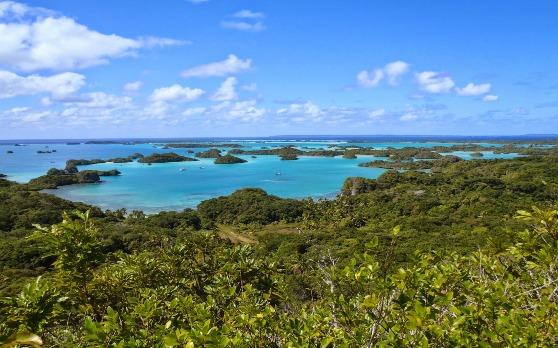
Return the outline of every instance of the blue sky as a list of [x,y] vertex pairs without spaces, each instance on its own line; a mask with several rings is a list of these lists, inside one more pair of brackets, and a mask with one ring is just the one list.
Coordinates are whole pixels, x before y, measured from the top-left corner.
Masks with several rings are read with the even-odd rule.
[[335,1],[211,0],[121,1],[60,0],[18,2],[0,1],[0,139],[34,138],[249,136],[287,134],[427,134],[488,135],[542,133],[558,133],[558,24],[558,1],[493,1]]

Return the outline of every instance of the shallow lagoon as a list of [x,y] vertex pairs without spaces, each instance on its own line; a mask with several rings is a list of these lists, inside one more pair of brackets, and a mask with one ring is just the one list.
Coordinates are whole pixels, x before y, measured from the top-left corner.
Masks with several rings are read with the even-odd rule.
[[[336,195],[347,177],[356,176],[375,178],[382,174],[384,169],[359,167],[358,164],[372,160],[374,156],[360,156],[356,159],[344,159],[340,157],[301,157],[295,161],[282,161],[276,156],[259,156],[255,157],[242,156],[248,163],[229,165],[214,165],[212,159],[204,159],[194,162],[168,163],[148,165],[135,162],[122,164],[106,163],[83,167],[79,169],[118,169],[123,175],[116,177],[104,177],[102,183],[94,184],[65,186],[48,192],[67,199],[86,202],[107,209],[125,208],[129,210],[137,209],[152,212],[164,210],[176,210],[195,206],[202,200],[229,194],[238,189],[249,187],[258,187],[278,196],[292,198],[328,198]],[[31,144],[24,146],[5,145],[0,147],[0,172],[8,175],[11,180],[22,182],[44,174],[50,167],[63,168],[67,159],[82,159],[125,157],[137,151],[145,155],[156,152],[173,152],[190,156],[185,149],[163,149],[155,144],[145,143],[132,145],[116,144],[83,144],[77,145],[55,144]],[[449,146],[454,143],[421,142],[349,143],[338,141],[245,141],[239,142],[246,148],[256,149],[264,147],[270,148],[291,145],[304,149],[326,149],[338,146],[352,146],[373,147],[379,149],[387,148]],[[498,158],[513,158],[515,154],[495,154],[483,151],[485,159]],[[466,152],[452,153],[469,160],[471,155]],[[37,154],[37,150],[55,150],[56,152],[45,154]],[[196,153],[207,148],[193,148]],[[6,154],[9,149],[14,154]]]

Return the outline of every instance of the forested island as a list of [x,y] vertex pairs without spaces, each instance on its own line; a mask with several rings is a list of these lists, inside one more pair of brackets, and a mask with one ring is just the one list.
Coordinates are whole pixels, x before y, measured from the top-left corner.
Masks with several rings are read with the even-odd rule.
[[[140,211],[106,211],[39,192],[43,187],[63,181],[96,181],[103,173],[88,170],[74,172],[73,167],[86,163],[71,161],[67,169],[56,169],[24,185],[0,177],[0,342],[7,345],[160,347],[197,346],[243,347],[318,346],[322,347],[401,346],[556,346],[558,342],[558,150],[525,148],[525,156],[512,159],[466,161],[421,150],[381,150],[385,158],[369,165],[390,168],[377,179],[347,178],[338,196],[332,200],[282,199],[259,189],[247,189],[205,201],[195,209],[147,215]],[[377,150],[338,150],[346,157]],[[299,155],[289,148],[280,155]],[[156,155],[147,161],[159,163]]]
[[156,163],[181,162],[188,161],[197,161],[197,159],[176,154],[177,153],[155,153],[148,156],[145,156],[138,159],[138,163],[145,163],[149,164]]
[[247,161],[241,158],[234,156],[230,154],[227,154],[223,156],[218,156],[214,161],[215,164],[236,164],[243,163],[247,162]]

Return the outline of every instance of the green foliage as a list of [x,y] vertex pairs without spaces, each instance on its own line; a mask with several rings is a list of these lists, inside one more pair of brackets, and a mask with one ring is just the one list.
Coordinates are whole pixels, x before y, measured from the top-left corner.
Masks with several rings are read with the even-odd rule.
[[62,222],[49,228],[37,226],[37,231],[32,235],[29,238],[41,241],[45,251],[44,255],[55,257],[54,267],[61,281],[67,287],[79,294],[81,300],[85,301],[89,295],[87,287],[87,282],[91,280],[94,268],[101,264],[105,258],[103,251],[103,246],[99,238],[99,234],[91,221],[89,211],[83,213],[76,211],[71,215],[64,213]]
[[280,156],[281,160],[298,160],[298,156],[295,154],[284,154]]
[[196,157],[201,158],[217,158],[221,157],[221,151],[218,149],[213,148],[215,149],[210,149],[205,151],[196,153]]
[[198,213],[204,225],[210,226],[215,223],[228,224],[268,224],[273,222],[282,221],[291,222],[296,220],[302,216],[303,203],[300,201],[285,199],[270,195],[260,189],[245,189],[237,191],[230,195],[204,201],[198,206]]
[[[53,279],[64,278],[64,282],[46,282],[40,279],[26,286],[18,296],[2,300],[1,340],[13,343],[15,337],[44,341],[48,346],[58,341],[73,346],[136,346],[144,347],[205,346],[233,347],[242,346],[503,346],[555,346],[558,342],[558,210],[546,211],[534,208],[532,212],[518,211],[517,219],[533,224],[531,228],[519,234],[517,243],[499,254],[488,254],[481,249],[468,255],[422,253],[412,265],[391,270],[394,249],[401,234],[400,227],[393,229],[385,258],[376,258],[369,253],[381,245],[377,237],[366,244],[367,252],[355,255],[345,266],[338,265],[336,258],[326,255],[307,270],[303,277],[311,277],[317,284],[313,298],[294,305],[285,279],[290,272],[264,257],[256,257],[252,247],[231,245],[212,234],[200,233],[167,248],[147,250],[129,255],[121,255],[116,262],[99,263],[96,257],[79,257],[73,262],[68,256],[70,252],[96,254],[98,249],[90,238],[98,233],[85,214],[78,214],[76,219],[65,218],[63,222],[43,232],[59,247]],[[86,298],[74,291],[73,284],[85,279],[76,270],[87,271]],[[69,248],[69,241],[77,242],[81,247]]]
[[138,159],[138,162],[150,164],[155,163],[179,162],[188,161],[197,161],[197,159],[184,156],[173,153],[155,153],[148,156],[143,157]]
[[100,181],[100,176],[117,176],[121,174],[117,169],[104,171],[92,170],[77,171],[77,168],[74,168],[63,170],[52,168],[46,173],[48,174],[30,180],[26,187],[33,190],[50,189],[54,189],[61,186],[76,184],[96,183]]
[[247,162],[247,161],[241,158],[234,156],[230,154],[226,154],[225,156],[220,156],[215,159],[214,163],[217,164],[234,164],[243,163]]

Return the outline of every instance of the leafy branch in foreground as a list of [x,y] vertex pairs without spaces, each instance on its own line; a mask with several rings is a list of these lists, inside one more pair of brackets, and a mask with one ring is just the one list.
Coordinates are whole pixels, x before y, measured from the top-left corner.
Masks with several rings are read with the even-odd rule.
[[[42,340],[48,345],[141,347],[207,346],[218,347],[304,346],[341,347],[364,346],[556,346],[558,342],[558,211],[533,208],[531,212],[519,211],[516,217],[529,223],[531,227],[519,235],[517,243],[500,253],[491,254],[481,249],[468,255],[429,253],[417,254],[414,264],[391,271],[391,252],[382,258],[373,257],[373,251],[380,246],[376,238],[367,245],[369,252],[357,255],[344,265],[328,255],[303,275],[317,281],[313,299],[301,303],[293,302],[285,279],[289,268],[256,255],[252,246],[234,245],[219,239],[214,233],[197,232],[165,249],[148,249],[117,257],[116,262],[104,262],[96,236],[98,231],[86,214],[64,215],[64,221],[47,229],[41,229],[34,238],[47,238],[56,259],[54,272],[26,286],[20,295],[2,300],[0,338],[6,345],[27,338],[38,344]],[[392,232],[394,245],[399,230]]]

